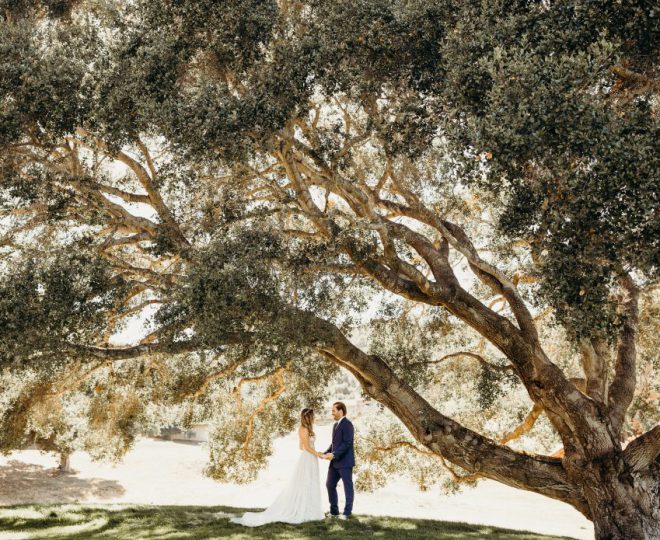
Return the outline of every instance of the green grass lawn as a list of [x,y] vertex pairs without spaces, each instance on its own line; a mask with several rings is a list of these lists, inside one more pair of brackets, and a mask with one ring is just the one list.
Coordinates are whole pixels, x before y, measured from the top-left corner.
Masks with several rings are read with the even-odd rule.
[[25,505],[0,508],[0,540],[57,539],[112,539],[123,540],[148,539],[208,539],[212,538],[253,539],[280,539],[284,540],[320,538],[326,539],[369,538],[404,540],[419,539],[469,539],[484,538],[502,540],[537,540],[559,538],[478,525],[437,521],[386,517],[355,516],[346,521],[328,520],[297,525],[275,524],[254,528],[246,528],[229,522],[229,515],[241,514],[245,509],[224,507],[93,505],[68,504],[64,505]]

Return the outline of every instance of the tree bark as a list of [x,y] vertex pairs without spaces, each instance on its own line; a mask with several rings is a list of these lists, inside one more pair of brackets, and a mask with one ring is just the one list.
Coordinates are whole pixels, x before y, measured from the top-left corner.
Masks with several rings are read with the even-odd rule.
[[564,459],[564,465],[573,484],[580,487],[589,507],[590,516],[595,528],[595,538],[599,540],[640,540],[660,539],[660,464],[656,462],[639,472],[634,471],[620,451],[599,460],[586,461],[574,456],[569,456]]
[[70,461],[70,454],[63,452],[59,454],[59,462],[58,469],[60,473],[68,473],[72,472]]
[[389,408],[406,426],[415,439],[433,452],[472,473],[478,473],[511,486],[536,492],[568,503],[584,513],[588,513],[586,503],[577,489],[570,485],[559,459],[542,456],[534,456],[517,452],[468,429],[442,414],[433,407],[409,385],[401,379],[378,357],[366,354],[347,340],[335,327],[324,321],[318,320],[323,327],[321,333],[323,338],[316,348],[335,362],[351,371],[369,395]]
[[[476,473],[514,487],[536,492],[568,503],[594,522],[596,539],[611,540],[660,539],[660,463],[658,459],[660,427],[655,428],[631,443],[629,451],[623,451],[613,436],[601,441],[589,440],[603,435],[603,429],[593,430],[590,436],[583,434],[581,444],[567,444],[564,459],[518,453],[462,426],[439,412],[377,357],[366,354],[351,343],[332,325],[321,323],[324,327],[324,341],[316,347],[333,361],[351,371],[369,395],[389,408],[407,427],[416,440],[434,453],[472,473]],[[614,451],[599,456],[597,450],[614,446]]]

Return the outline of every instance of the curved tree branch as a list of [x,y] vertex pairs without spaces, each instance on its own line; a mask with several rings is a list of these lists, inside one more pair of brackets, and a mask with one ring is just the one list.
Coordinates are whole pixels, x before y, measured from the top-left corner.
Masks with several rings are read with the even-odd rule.
[[498,442],[503,445],[511,441],[519,438],[530,431],[534,426],[537,420],[543,412],[543,408],[538,404],[535,403],[530,411],[522,422],[511,431],[505,434]]
[[397,377],[387,364],[377,357],[366,354],[352,344],[335,327],[317,318],[316,322],[320,331],[315,348],[334,362],[348,369],[355,376],[368,394],[388,407],[406,426],[417,441],[446,459],[470,472],[494,479],[511,486],[531,490],[567,502],[583,512],[588,512],[583,498],[569,483],[560,460],[541,456],[533,456],[516,452],[468,429],[437,411],[406,383]]
[[505,372],[512,372],[513,370],[512,366],[508,365],[498,365],[488,361],[480,354],[468,351],[460,351],[454,353],[448,354],[436,360],[425,361],[421,362],[416,362],[410,365],[429,364],[438,364],[450,359],[462,357],[472,358],[488,368],[496,371]]

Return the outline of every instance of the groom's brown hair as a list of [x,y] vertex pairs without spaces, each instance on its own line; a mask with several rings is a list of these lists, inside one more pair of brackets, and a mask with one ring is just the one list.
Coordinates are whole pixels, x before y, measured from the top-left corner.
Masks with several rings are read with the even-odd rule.
[[343,413],[343,417],[347,415],[347,410],[345,404],[342,402],[337,401],[332,405],[335,406],[339,411],[340,409]]

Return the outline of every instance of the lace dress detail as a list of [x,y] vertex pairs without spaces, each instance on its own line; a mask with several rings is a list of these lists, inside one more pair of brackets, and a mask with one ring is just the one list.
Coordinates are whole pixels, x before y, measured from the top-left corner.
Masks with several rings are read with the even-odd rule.
[[[318,458],[306,450],[302,449],[298,460],[295,466],[291,477],[287,484],[269,507],[261,512],[248,512],[239,517],[230,518],[231,522],[246,526],[253,527],[275,522],[281,522],[295,524],[324,519],[324,514],[322,508],[321,489],[319,479],[319,467]],[[314,450],[315,437],[310,437],[310,445]]]

